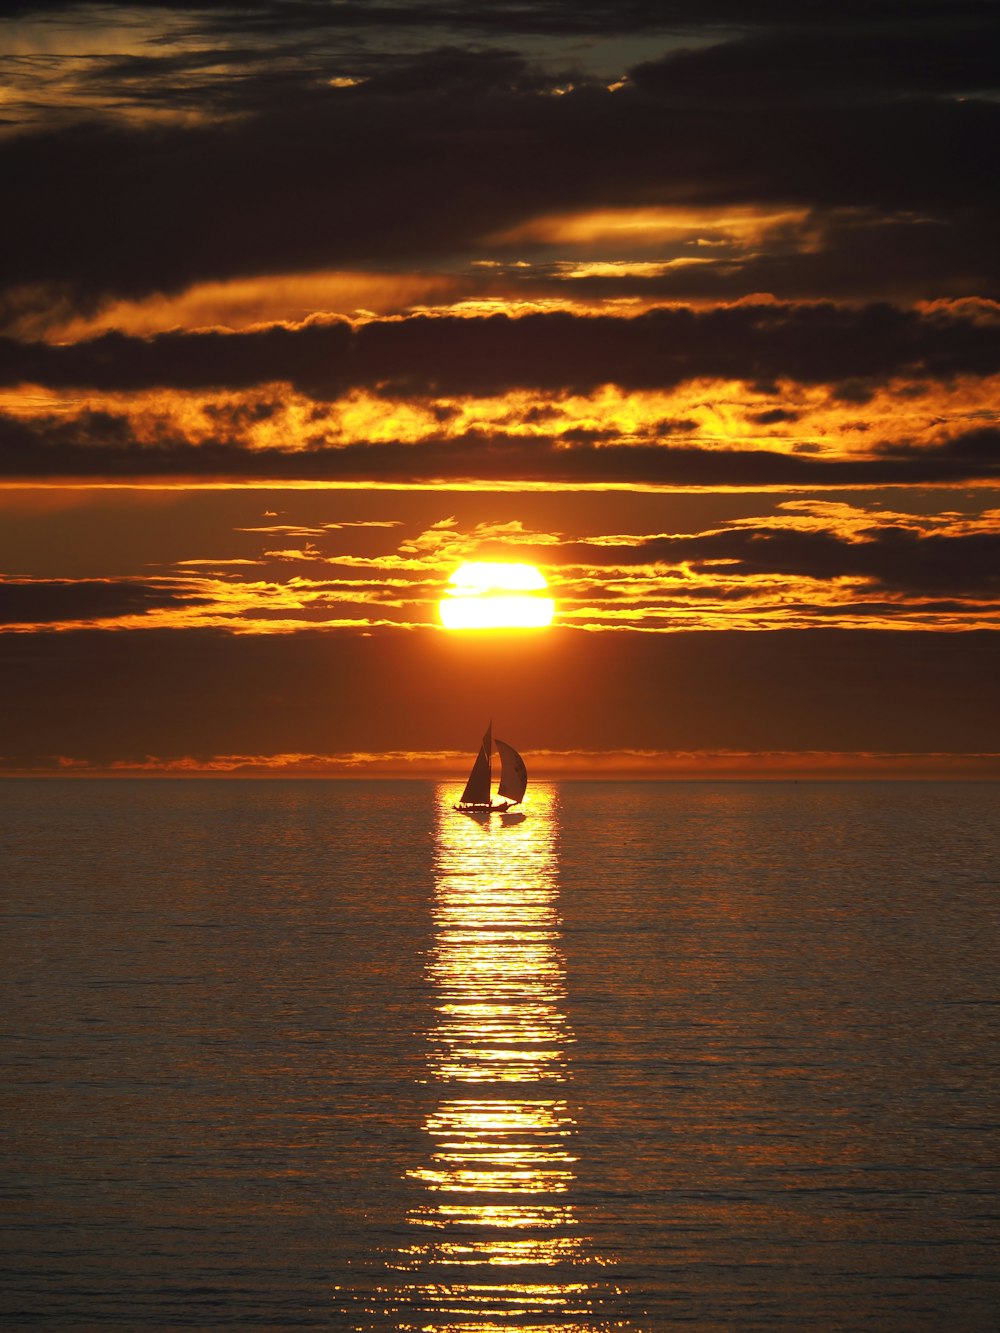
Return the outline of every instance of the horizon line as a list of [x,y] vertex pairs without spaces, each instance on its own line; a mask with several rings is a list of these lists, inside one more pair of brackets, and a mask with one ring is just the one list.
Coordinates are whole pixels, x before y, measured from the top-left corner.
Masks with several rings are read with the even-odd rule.
[[[653,750],[624,749],[584,751],[536,750],[525,753],[531,782],[626,781],[879,781],[1000,780],[1000,753],[984,752]],[[465,778],[470,756],[464,749],[441,751],[383,751],[312,754],[299,753],[154,756],[100,760],[75,756],[47,755],[26,761],[0,755],[0,778],[147,779],[413,780],[460,784]]]

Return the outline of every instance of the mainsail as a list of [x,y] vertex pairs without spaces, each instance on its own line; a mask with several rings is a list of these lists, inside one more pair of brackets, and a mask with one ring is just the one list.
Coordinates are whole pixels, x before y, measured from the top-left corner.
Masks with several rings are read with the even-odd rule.
[[490,723],[484,736],[481,748],[477,756],[461,799],[461,804],[489,805],[491,800],[491,764],[492,742],[492,723]]
[[498,792],[500,796],[516,803],[523,799],[527,783],[527,773],[523,759],[513,747],[498,738],[496,742],[496,747],[501,759],[501,777]]

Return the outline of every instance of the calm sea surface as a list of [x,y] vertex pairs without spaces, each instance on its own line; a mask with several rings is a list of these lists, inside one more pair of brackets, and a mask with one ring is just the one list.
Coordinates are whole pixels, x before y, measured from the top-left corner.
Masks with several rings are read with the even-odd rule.
[[0,785],[3,1031],[0,1311],[6,1328],[497,1330],[995,1330],[1000,1324],[1000,784],[570,784],[533,786],[524,814],[477,822],[450,809],[458,788],[430,783],[167,781],[10,781]]

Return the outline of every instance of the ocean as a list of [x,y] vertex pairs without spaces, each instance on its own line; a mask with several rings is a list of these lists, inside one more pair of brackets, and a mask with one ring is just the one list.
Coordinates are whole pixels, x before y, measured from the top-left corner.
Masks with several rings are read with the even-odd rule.
[[1000,785],[892,783],[549,783],[531,786],[523,811],[481,822],[451,809],[460,787],[425,782],[9,780],[0,786],[3,956],[3,1166],[0,1310],[5,1328],[149,1329],[538,1330],[996,1330],[1000,1316]]

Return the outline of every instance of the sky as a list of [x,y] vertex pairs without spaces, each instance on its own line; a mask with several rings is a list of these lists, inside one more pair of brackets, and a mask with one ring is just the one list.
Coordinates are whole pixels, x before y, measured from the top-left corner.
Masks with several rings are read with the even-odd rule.
[[[140,6],[12,0],[0,25],[0,687],[0,774],[462,775],[487,722],[524,752],[532,773],[557,777],[1000,777],[1000,397],[1000,13],[992,0],[601,0],[394,0],[253,0]],[[557,610],[550,629],[455,632],[442,628],[437,607],[456,567],[470,560],[531,563],[543,573]]]

